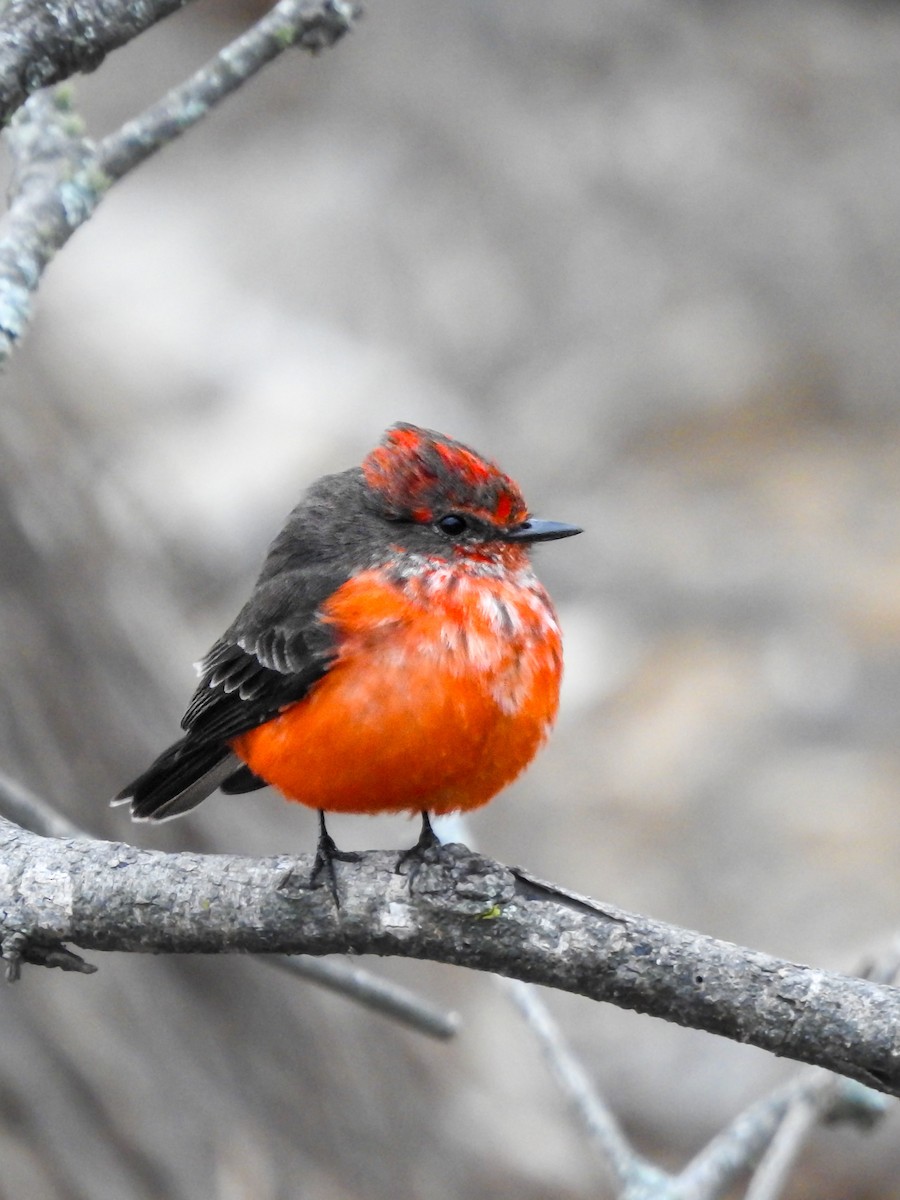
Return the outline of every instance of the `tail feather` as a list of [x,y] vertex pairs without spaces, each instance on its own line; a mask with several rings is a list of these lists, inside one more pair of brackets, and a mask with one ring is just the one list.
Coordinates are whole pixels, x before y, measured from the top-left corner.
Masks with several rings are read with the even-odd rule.
[[182,815],[197,805],[231,776],[242,769],[243,765],[227,745],[213,745],[194,742],[187,736],[162,753],[148,769],[117,795],[113,804],[130,803],[132,819],[139,821],[161,821]]

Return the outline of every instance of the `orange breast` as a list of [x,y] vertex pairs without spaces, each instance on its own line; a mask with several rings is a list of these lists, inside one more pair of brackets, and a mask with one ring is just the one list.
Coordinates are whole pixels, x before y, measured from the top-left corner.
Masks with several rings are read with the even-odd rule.
[[257,773],[289,798],[323,810],[365,813],[406,810],[445,813],[483,805],[523,770],[544,740],[557,711],[562,659],[560,634],[551,602],[528,568],[502,579],[451,564],[434,566],[397,584],[376,569],[362,573],[343,585],[323,609],[323,617],[337,627],[340,648],[335,664],[304,698],[271,721],[234,739],[233,749]]

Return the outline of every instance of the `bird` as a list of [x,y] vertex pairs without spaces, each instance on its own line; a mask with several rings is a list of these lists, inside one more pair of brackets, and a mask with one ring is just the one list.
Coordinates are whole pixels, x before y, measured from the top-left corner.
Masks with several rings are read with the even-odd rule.
[[197,665],[199,683],[181,722],[184,734],[114,798],[138,821],[160,821],[183,815],[216,790],[239,795],[270,785],[287,798],[319,811],[319,833],[313,877],[335,860],[359,857],[339,850],[327,830],[325,813],[419,813],[422,833],[410,853],[440,845],[428,817],[476,808],[487,803],[527,766],[547,737],[558,711],[563,641],[555,608],[529,562],[532,545],[581,533],[580,527],[531,517],[519,486],[492,461],[446,435],[405,422],[391,426],[360,466],[321,477],[309,487],[270,546],[252,594],[229,627]]

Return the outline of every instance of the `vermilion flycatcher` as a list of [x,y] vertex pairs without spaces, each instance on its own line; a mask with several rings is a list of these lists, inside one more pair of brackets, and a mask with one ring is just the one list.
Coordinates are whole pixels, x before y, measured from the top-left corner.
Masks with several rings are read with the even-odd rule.
[[420,848],[434,841],[427,814],[466,810],[484,804],[523,770],[545,739],[557,712],[562,663],[560,631],[552,603],[529,565],[530,544],[578,534],[575,526],[531,518],[517,484],[473,450],[442,435],[406,423],[393,426],[359,467],[321,478],[311,486],[274,541],[248,603],[198,666],[201,681],[181,723],[186,733],[117,797],[140,820],[162,820],[186,813],[218,787],[226,793],[247,792],[270,784],[291,799],[320,810],[318,868],[339,855],[325,829],[324,812],[419,812],[424,817]]

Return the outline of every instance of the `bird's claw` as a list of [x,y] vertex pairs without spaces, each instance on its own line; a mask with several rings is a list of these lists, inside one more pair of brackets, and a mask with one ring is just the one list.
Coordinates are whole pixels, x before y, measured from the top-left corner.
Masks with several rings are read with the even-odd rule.
[[362,857],[361,852],[339,850],[334,841],[324,828],[324,821],[322,824],[313,865],[307,885],[310,889],[320,887],[323,881],[320,876],[326,874],[336,908],[340,909],[341,905],[336,873],[334,863],[339,862],[358,863]]

